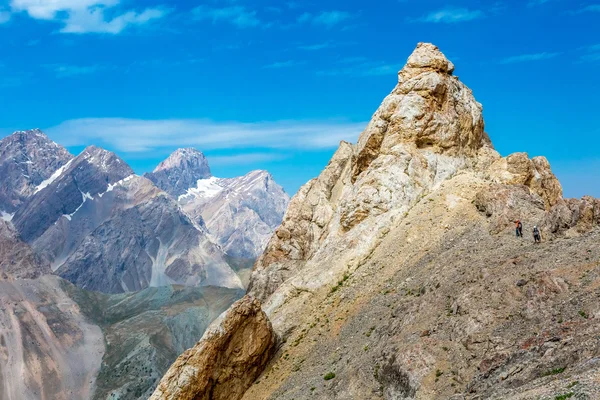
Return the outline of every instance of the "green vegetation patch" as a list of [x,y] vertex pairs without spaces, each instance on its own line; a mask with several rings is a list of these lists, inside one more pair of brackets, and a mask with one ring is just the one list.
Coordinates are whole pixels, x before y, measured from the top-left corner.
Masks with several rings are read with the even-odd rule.
[[329,380],[334,379],[336,376],[336,374],[332,372],[327,373],[324,377],[324,380],[328,381]]

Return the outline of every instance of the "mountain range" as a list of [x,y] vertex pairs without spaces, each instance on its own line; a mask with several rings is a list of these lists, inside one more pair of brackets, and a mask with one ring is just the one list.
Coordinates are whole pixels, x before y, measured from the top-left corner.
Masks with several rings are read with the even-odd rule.
[[[39,130],[16,132],[0,141],[0,369],[0,399],[136,399],[149,397],[161,377],[177,356],[198,341],[209,323],[243,295],[253,260],[261,253],[268,239],[283,217],[289,197],[266,171],[255,171],[241,178],[218,179],[211,176],[207,160],[201,152],[191,149],[178,150],[149,174],[140,177],[116,154],[94,146],[88,147],[75,157]],[[197,189],[209,181],[231,196],[204,199]],[[195,193],[193,201],[182,202],[179,197]],[[206,224],[202,215],[212,216]]]
[[[84,289],[112,293],[135,291],[172,284],[194,286],[209,285],[242,289],[243,283],[230,264],[236,268],[246,260],[247,265],[261,253],[273,231],[281,221],[289,200],[288,196],[267,171],[254,171],[241,178],[220,179],[212,177],[206,157],[195,149],[178,149],[151,173],[139,176],[116,154],[94,146],[89,147],[75,157],[38,130],[14,133],[1,141],[0,167],[9,177],[0,195],[5,201],[1,212],[6,223],[12,224],[19,237],[30,245],[37,257],[49,264],[55,273]],[[202,191],[202,187],[211,187],[211,192]]]

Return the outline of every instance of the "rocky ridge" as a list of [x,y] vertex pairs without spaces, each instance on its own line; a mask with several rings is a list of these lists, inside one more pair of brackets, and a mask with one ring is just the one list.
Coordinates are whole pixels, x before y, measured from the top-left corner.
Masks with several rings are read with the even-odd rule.
[[38,129],[16,132],[11,135],[0,140],[0,175],[2,179],[0,183],[0,215],[7,219],[31,196],[35,193],[38,187],[51,177],[54,172],[64,165],[74,157],[65,149],[52,141]]
[[[400,73],[397,86],[381,105],[355,145],[343,142],[322,174],[305,185],[292,200],[283,221],[254,267],[248,295],[260,300],[282,344],[261,377],[243,394],[245,399],[359,398],[364,399],[554,398],[561,395],[595,399],[600,393],[594,361],[600,354],[591,337],[598,326],[596,298],[600,272],[600,254],[596,245],[600,216],[597,199],[567,200],[546,159],[519,153],[503,158],[494,150],[483,125],[482,108],[469,89],[453,75],[454,65],[432,44],[419,44]],[[541,226],[544,242],[540,246],[514,236],[514,222],[518,218],[525,222],[526,233],[535,225]],[[160,387],[173,387],[176,377],[171,369],[163,379]],[[187,366],[202,370],[207,366],[192,359]],[[211,338],[205,336],[203,346],[210,346]]]
[[40,253],[50,256],[57,274],[84,289],[113,293],[137,291],[147,288],[179,284],[190,286],[215,286],[241,289],[243,286],[239,278],[229,265],[222,250],[211,241],[206,230],[192,222],[179,208],[175,201],[145,178],[133,176],[110,186],[107,191],[89,199],[69,218],[63,218],[34,242],[33,247]]
[[21,236],[25,241],[30,242],[42,235],[51,225],[64,216],[70,216],[74,213],[91,197],[106,192],[109,186],[133,174],[133,170],[115,154],[94,146],[89,146],[81,154],[72,160],[40,186],[40,190],[33,194],[17,211],[12,221]]
[[199,179],[206,179],[212,176],[208,162],[203,153],[193,148],[188,148],[177,150],[157,166],[153,172],[145,174],[144,176],[154,182],[158,187],[176,198],[181,195],[186,193],[189,188],[194,187]]
[[268,172],[258,170],[236,178],[214,178],[198,180],[195,186],[179,197],[179,204],[193,219],[204,222],[209,231],[226,252],[230,256],[242,259],[255,259],[261,254],[274,231],[281,222],[289,201],[289,197]]

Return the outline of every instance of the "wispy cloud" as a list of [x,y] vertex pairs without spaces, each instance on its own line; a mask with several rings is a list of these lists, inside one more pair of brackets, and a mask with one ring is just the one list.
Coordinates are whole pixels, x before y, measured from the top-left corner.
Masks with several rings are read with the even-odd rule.
[[480,10],[473,10],[466,8],[446,8],[441,10],[435,11],[421,17],[412,21],[430,23],[456,23],[472,21],[485,17],[485,13]]
[[[131,10],[120,13],[115,11],[121,0],[54,0],[50,1],[42,0],[12,0],[10,4],[13,12],[26,12],[31,18],[42,20],[54,21],[64,24],[60,32],[77,34],[94,33],[118,34],[132,26],[141,26],[165,16],[170,10],[163,8],[148,8],[139,12]],[[111,17],[107,17],[107,9],[111,12]]]
[[309,23],[311,24],[325,26],[330,28],[352,18],[353,16],[351,13],[343,11],[333,10],[335,11],[323,11],[317,14],[307,13],[309,12],[304,13],[298,17],[298,23]]
[[528,7],[533,7],[542,5],[547,3],[552,0],[529,0],[527,4]]
[[293,60],[289,60],[285,61],[282,61],[276,62],[263,66],[264,69],[278,69],[291,67],[302,64],[304,63],[302,62],[297,61]]
[[600,12],[600,4],[590,4],[579,9],[571,12],[571,14],[579,14],[591,12]]
[[525,62],[537,61],[551,59],[557,57],[562,53],[556,52],[540,52],[542,53],[525,54],[514,56],[509,57],[505,58],[500,61],[503,64],[509,64]]
[[327,42],[319,43],[308,45],[302,45],[298,46],[298,49],[308,51],[316,51],[330,48],[334,47],[333,43],[329,41]]
[[10,12],[2,9],[0,9],[0,24],[3,24],[9,21],[11,17],[11,16]]
[[262,162],[278,161],[283,160],[287,158],[285,154],[265,153],[249,153],[245,154],[240,154],[225,156],[208,156],[210,166],[211,165],[239,165],[254,164]]
[[201,20],[210,20],[214,23],[218,23],[222,22],[231,24],[239,28],[248,28],[261,26],[262,24],[260,20],[256,15],[256,11],[250,10],[243,6],[238,6],[238,5],[220,8],[213,8],[202,5],[193,9],[193,13],[196,19]]
[[48,64],[44,66],[51,70],[55,73],[57,77],[62,78],[81,75],[87,75],[95,73],[99,71],[107,68],[106,66],[98,65],[80,66],[76,65],[60,64]]
[[335,148],[341,140],[356,141],[360,132],[365,128],[366,122],[356,123],[336,120],[316,121],[282,121],[247,123],[237,122],[218,122],[207,120],[147,120],[112,118],[92,118],[66,121],[57,126],[47,129],[47,133],[55,140],[66,146],[81,146],[93,143],[113,148],[118,151],[129,152],[141,152],[158,151],[165,148],[192,146],[203,150],[226,149],[246,149],[256,148],[317,150]]
[[600,44],[594,44],[596,45],[592,45],[584,47],[582,49],[585,53],[580,57],[580,61],[585,62],[591,62],[600,61]]

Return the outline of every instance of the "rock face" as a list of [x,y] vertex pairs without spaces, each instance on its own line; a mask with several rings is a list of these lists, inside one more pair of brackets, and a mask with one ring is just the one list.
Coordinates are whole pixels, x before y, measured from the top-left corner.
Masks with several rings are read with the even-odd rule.
[[51,274],[50,265],[38,257],[32,250],[29,245],[21,241],[9,222],[0,220],[0,280],[7,279],[33,279],[45,274]]
[[248,388],[263,370],[270,358],[276,342],[276,338],[271,326],[258,301],[249,297],[245,297],[233,305],[233,306],[211,325],[200,342],[177,359],[160,382],[155,392],[149,399],[156,400],[163,399],[192,400],[196,399],[235,400],[240,399]]
[[210,285],[233,288],[242,288],[242,282],[228,264],[221,249],[209,240],[207,232],[183,214],[174,200],[143,177],[132,176],[109,186],[105,192],[89,197],[76,212],[59,220],[32,244],[39,254],[44,254],[52,264],[57,274],[84,289],[112,293],[142,290],[146,288],[178,284],[193,286]]
[[94,146],[89,146],[81,154],[66,164],[45,182],[39,186],[40,190],[28,199],[18,210],[13,219],[14,225],[24,240],[30,242],[38,238],[54,223],[65,215],[69,216],[74,213],[91,197],[107,191],[109,185],[121,180],[133,174],[131,168],[115,154]]
[[5,219],[12,215],[27,198],[33,195],[41,184],[51,177],[53,173],[66,164],[73,157],[67,150],[53,142],[39,130],[29,130],[16,132],[0,141],[0,175],[2,179],[0,183],[0,211]]
[[37,280],[0,281],[0,398],[7,400],[22,400],[45,399],[68,400],[75,398],[88,399],[92,397],[94,391],[96,378],[105,349],[102,333],[100,327],[89,323],[75,303],[61,288],[58,278],[47,276]]
[[274,231],[280,225],[289,201],[289,197],[282,187],[277,184],[269,173],[265,171],[253,171],[243,177],[225,179],[213,178],[198,180],[196,186],[190,189],[183,195],[179,197],[179,202],[183,209],[195,220],[204,222],[210,233],[230,256],[243,259],[255,259],[261,254]]
[[[342,257],[349,262],[361,253],[367,253],[374,243],[368,239],[405,213],[426,194],[445,180],[462,170],[473,169],[484,169],[501,157],[493,149],[484,128],[481,105],[474,99],[471,91],[452,74],[454,67],[434,45],[420,44],[399,74],[399,83],[378,109],[366,129],[360,136],[356,147],[343,142],[326,169],[320,176],[303,187],[292,201],[285,219],[256,265],[249,292],[264,302],[281,283],[303,268],[309,259],[313,264],[329,264],[339,257],[337,249],[355,248]],[[373,222],[362,224],[367,218]]]
[[144,175],[153,182],[160,188],[176,198],[181,195],[186,193],[188,189],[194,187],[199,179],[206,179],[212,176],[208,162],[204,154],[197,150],[192,148],[179,149],[172,154],[164,161],[151,173]]
[[[281,347],[256,382],[245,393],[243,399],[438,399],[479,398],[502,399],[551,398],[572,392],[583,398],[596,398],[600,393],[595,360],[600,354],[592,333],[599,328],[595,298],[600,272],[598,205],[596,199],[563,200],[562,191],[546,160],[517,153],[503,159],[493,148],[484,128],[481,105],[453,74],[454,65],[432,44],[420,44],[399,74],[399,84],[385,100],[355,145],[343,142],[322,174],[302,187],[291,202],[282,223],[257,262],[250,281],[249,295],[260,299],[276,333],[282,338]],[[195,386],[200,380],[188,378],[215,363],[191,363],[182,357],[162,382],[178,382],[156,392],[163,396]],[[526,238],[514,237],[514,218],[523,220]],[[531,234],[534,224],[542,228],[543,244],[534,245]]]

